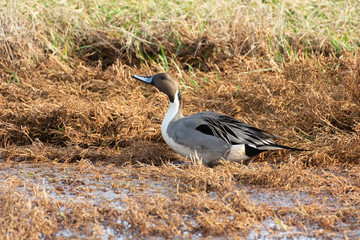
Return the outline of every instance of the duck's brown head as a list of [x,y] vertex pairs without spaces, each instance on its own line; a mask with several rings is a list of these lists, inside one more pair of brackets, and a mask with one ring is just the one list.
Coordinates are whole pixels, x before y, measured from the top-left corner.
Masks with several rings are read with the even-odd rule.
[[170,102],[174,102],[175,97],[176,93],[179,89],[179,85],[177,81],[172,78],[169,74],[165,73],[159,73],[152,76],[144,76],[132,75],[132,77],[136,79],[153,85],[162,92],[166,94],[169,98]]

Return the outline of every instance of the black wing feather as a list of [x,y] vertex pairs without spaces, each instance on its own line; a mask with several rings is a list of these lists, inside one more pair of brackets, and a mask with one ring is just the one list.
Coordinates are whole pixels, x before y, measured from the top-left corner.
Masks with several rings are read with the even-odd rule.
[[207,117],[204,117],[203,119],[204,123],[197,126],[196,129],[197,130],[205,134],[214,136],[220,138],[224,141],[229,145],[231,145],[232,144],[228,136],[229,133],[235,137],[236,137],[236,135],[232,130],[227,127],[225,128],[226,127],[220,123],[222,122],[220,122],[215,119]]
[[[251,144],[256,146],[260,143],[266,145],[270,143],[263,140],[272,138],[276,136],[264,131],[241,122],[231,117],[221,114],[217,114],[211,117],[207,116],[202,116],[202,123],[197,126],[195,129],[205,134],[214,136],[220,138],[224,141],[229,145],[233,145],[240,144],[241,140],[236,132],[237,129],[245,136],[245,140]],[[234,139],[239,141],[233,141],[229,138],[231,137]]]

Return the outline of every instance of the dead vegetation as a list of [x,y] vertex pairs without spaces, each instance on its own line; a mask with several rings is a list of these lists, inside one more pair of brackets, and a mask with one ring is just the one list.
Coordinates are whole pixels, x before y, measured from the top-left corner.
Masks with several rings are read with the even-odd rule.
[[[119,17],[111,4],[99,7],[98,18],[93,17],[95,5],[72,7],[56,4],[58,11],[52,11],[44,5],[39,5],[36,11],[22,11],[9,0],[6,6],[13,14],[0,10],[0,108],[0,173],[1,177],[0,204],[0,234],[6,238],[36,239],[40,238],[125,236],[137,238],[152,237],[204,237],[219,236],[251,238],[309,236],[329,238],[359,238],[360,174],[360,56],[351,30],[343,43],[317,34],[317,24],[311,29],[299,29],[295,33],[277,25],[275,20],[265,22],[272,12],[265,8],[258,24],[253,24],[251,12],[244,18],[219,17],[200,12],[198,16],[177,11],[173,13],[174,21],[155,21],[142,5],[128,5],[131,10],[138,10],[143,18],[135,15],[133,21]],[[212,169],[179,157],[168,148],[161,137],[160,125],[167,108],[167,99],[159,92],[130,78],[131,74],[149,75],[165,71],[169,72],[181,82],[185,115],[206,110],[218,111],[283,137],[282,143],[312,151],[298,153],[285,151],[266,153],[243,164],[224,163]],[[301,13],[299,6],[285,6],[288,15],[294,17]],[[339,17],[337,25],[341,34],[349,26]],[[233,9],[236,16],[243,14],[243,7]],[[65,21],[61,16],[68,11],[73,14]],[[219,6],[225,11],[230,6],[213,4],[216,10]],[[142,18],[153,19],[147,26]],[[324,11],[332,6],[322,6]],[[296,21],[290,27],[299,26]],[[284,20],[284,26],[291,23]]]

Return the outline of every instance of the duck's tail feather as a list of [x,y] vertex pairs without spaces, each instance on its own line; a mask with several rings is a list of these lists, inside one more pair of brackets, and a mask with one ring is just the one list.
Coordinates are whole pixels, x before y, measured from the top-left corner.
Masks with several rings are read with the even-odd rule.
[[270,145],[257,146],[257,149],[260,150],[279,150],[284,149],[296,151],[311,151],[309,150],[302,149],[296,148],[294,148],[278,144],[268,144]]

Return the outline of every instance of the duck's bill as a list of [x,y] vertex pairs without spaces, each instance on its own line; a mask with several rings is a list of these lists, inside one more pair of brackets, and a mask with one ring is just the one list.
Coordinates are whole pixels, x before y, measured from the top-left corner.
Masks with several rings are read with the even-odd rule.
[[147,83],[151,84],[153,79],[153,76],[144,76],[132,75],[132,77],[138,80],[140,80]]

